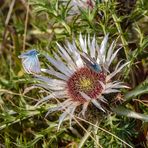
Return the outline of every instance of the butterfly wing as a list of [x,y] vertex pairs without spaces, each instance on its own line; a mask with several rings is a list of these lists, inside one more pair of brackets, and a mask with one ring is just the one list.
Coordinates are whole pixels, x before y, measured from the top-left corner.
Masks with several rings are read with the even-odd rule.
[[92,62],[87,55],[83,53],[84,54],[80,54],[81,57],[84,63],[89,67],[93,64]]
[[22,64],[24,69],[26,73],[31,74],[37,74],[41,72],[40,67],[40,63],[38,57],[38,52],[34,49],[30,50],[29,50],[24,53],[23,53],[19,56],[18,57],[22,59]]
[[22,64],[24,69],[26,73],[31,74],[37,74],[41,72],[40,67],[39,59],[38,59],[37,55],[35,56],[29,56],[25,58],[22,58]]
[[32,68],[33,71],[38,74],[39,73],[41,72],[40,64],[37,54],[36,57],[34,61],[34,64]]

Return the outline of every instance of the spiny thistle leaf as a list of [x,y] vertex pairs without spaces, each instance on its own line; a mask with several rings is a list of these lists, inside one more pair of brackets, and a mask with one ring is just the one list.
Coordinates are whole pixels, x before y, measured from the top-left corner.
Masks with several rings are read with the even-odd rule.
[[129,99],[136,97],[143,94],[148,94],[148,79],[145,80],[145,81],[138,86],[133,90],[129,92],[125,95],[125,99],[129,101]]
[[131,110],[127,109],[123,107],[116,107],[118,108],[114,108],[112,109],[114,113],[115,112],[117,115],[121,115],[126,116],[131,118],[140,119],[140,120],[148,122],[148,115],[143,114],[135,112]]

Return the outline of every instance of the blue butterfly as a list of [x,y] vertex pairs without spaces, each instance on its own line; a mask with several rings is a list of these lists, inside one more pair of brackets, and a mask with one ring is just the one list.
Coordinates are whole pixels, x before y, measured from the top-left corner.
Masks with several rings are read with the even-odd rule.
[[94,58],[91,58],[88,54],[84,53],[80,53],[80,55],[83,61],[86,65],[87,67],[94,71],[98,73],[102,71],[102,69],[100,65],[96,62]]
[[18,57],[22,59],[22,63],[23,67],[26,72],[26,73],[31,74],[39,74],[41,72],[40,63],[38,57],[39,53],[38,55],[38,52],[34,49],[30,50],[26,51],[28,52],[23,53],[19,56]]

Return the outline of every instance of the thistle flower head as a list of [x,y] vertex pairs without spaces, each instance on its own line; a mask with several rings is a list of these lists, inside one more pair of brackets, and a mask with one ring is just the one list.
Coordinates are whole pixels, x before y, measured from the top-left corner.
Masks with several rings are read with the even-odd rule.
[[71,3],[74,7],[75,6],[79,7],[83,9],[88,9],[86,8],[91,9],[94,7],[95,1],[93,0],[72,0]]
[[94,1],[96,0],[71,0],[69,6],[70,4],[71,9],[69,13],[72,15],[77,14],[81,13],[80,12],[80,8],[82,10],[92,10],[94,7],[96,2]]
[[100,46],[97,44],[95,35],[91,41],[89,36],[83,38],[80,33],[79,41],[80,47],[80,51],[76,45],[74,40],[73,43],[67,42],[67,46],[62,47],[61,45],[57,44],[59,49],[57,53],[53,51],[54,57],[53,59],[51,56],[46,55],[46,59],[47,58],[51,66],[48,67],[48,69],[40,69],[45,73],[49,74],[50,77],[39,75],[38,74],[37,78],[40,82],[38,86],[42,87],[51,92],[49,95],[39,101],[36,105],[42,104],[47,101],[54,98],[61,99],[66,99],[62,102],[55,108],[49,109],[49,112],[47,114],[53,111],[63,110],[64,111],[59,120],[59,126],[66,117],[70,115],[70,120],[71,120],[75,111],[78,106],[82,106],[81,114],[84,116],[86,111],[89,104],[93,104],[97,108],[106,113],[106,110],[102,103],[107,103],[108,101],[104,95],[106,94],[120,92],[119,88],[127,87],[118,81],[112,81],[112,79],[115,75],[121,71],[123,67],[125,67],[128,63],[121,65],[121,60],[117,65],[114,70],[115,71],[110,72],[109,68],[112,62],[118,53],[119,49],[113,52],[114,48],[114,41],[108,49],[107,47],[108,35],[105,36]]

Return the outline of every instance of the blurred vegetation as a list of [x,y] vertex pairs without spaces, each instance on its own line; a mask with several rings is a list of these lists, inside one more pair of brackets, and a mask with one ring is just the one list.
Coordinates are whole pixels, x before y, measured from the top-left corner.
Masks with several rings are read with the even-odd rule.
[[58,132],[57,129],[58,119],[59,113],[54,113],[45,118],[45,114],[52,103],[39,108],[33,107],[42,96],[37,89],[32,90],[25,94],[24,95],[24,90],[35,82],[30,75],[25,74],[22,68],[21,63],[18,57],[24,50],[36,48],[42,52],[45,51],[52,55],[52,50],[57,50],[56,42],[62,43],[66,40],[78,39],[79,33],[85,34],[96,35],[99,44],[101,39],[105,34],[109,33],[110,44],[114,39],[118,38],[117,47],[123,47],[118,58],[120,59],[124,59],[131,62],[130,66],[122,73],[121,78],[131,89],[117,96],[118,98],[115,104],[119,104],[122,98],[121,105],[139,113],[148,114],[148,78],[147,80],[148,71],[148,0],[127,0],[126,2],[123,0],[112,0],[100,3],[99,0],[93,10],[85,10],[80,8],[76,10],[76,13],[71,12],[70,0],[65,3],[59,0],[0,0],[0,86],[0,147],[10,148],[17,147],[23,148],[27,147],[32,148],[50,148],[72,148],[83,147],[92,148],[101,146],[105,148],[130,147],[144,148],[148,147],[148,123],[143,121],[126,117],[118,116],[112,113],[108,114],[99,122],[98,127],[87,122],[78,120],[83,126],[75,124],[73,128],[69,129],[69,122],[65,121],[63,125]]

